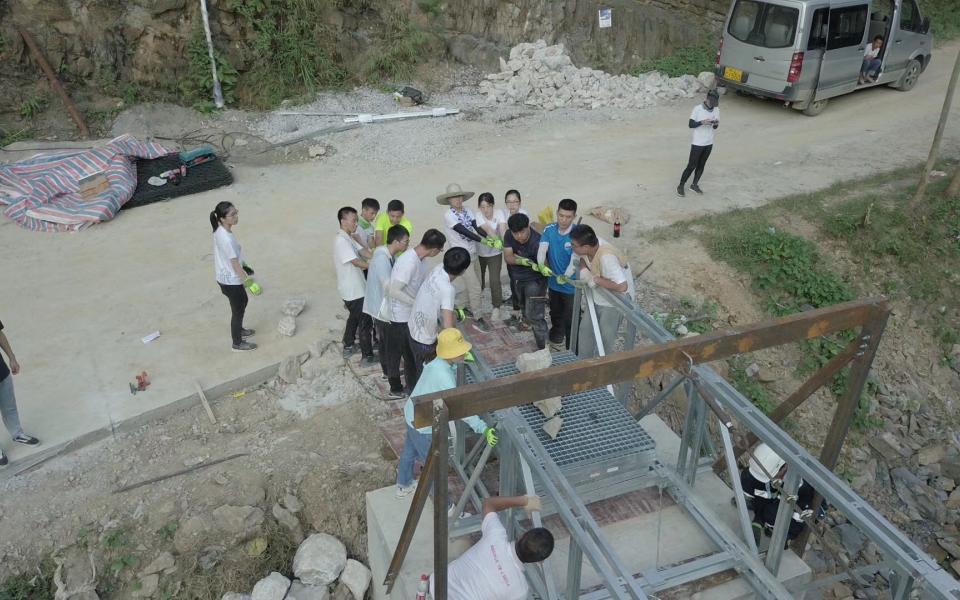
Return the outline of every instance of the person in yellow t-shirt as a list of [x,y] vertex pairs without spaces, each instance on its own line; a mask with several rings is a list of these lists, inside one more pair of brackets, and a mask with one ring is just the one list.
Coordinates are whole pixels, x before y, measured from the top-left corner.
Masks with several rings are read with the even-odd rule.
[[374,225],[375,233],[374,247],[378,247],[385,244],[386,236],[388,229],[395,225],[402,225],[412,237],[413,231],[412,224],[404,215],[404,203],[396,198],[388,202],[386,211],[378,215]]

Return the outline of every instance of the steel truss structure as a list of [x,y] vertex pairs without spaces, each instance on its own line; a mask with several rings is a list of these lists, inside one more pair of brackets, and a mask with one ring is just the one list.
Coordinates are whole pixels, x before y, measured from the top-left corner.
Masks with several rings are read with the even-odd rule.
[[[490,495],[478,478],[492,451],[482,439],[468,452],[464,446],[464,430],[453,422],[471,415],[484,415],[497,425],[501,493],[540,493],[571,534],[564,589],[558,591],[546,564],[526,570],[533,591],[540,599],[638,599],[733,568],[761,598],[783,599],[839,581],[843,574],[788,590],[777,578],[799,481],[806,481],[880,549],[883,562],[848,572],[851,577],[880,572],[889,580],[892,599],[903,600],[919,589],[921,597],[960,600],[960,584],[833,473],[891,309],[884,298],[850,302],[758,323],[677,340],[654,319],[621,296],[599,288],[574,299],[597,324],[593,293],[600,294],[625,317],[625,350],[605,356],[597,334],[600,357],[573,361],[560,360],[548,369],[522,374],[496,373],[479,358],[455,389],[415,398],[415,427],[433,426],[432,445],[385,580],[389,593],[402,565],[433,483],[438,481],[434,493],[434,599],[447,599],[448,540],[479,529],[479,517],[448,523],[448,473],[451,466],[466,486],[454,514],[469,502],[479,511],[482,498]],[[655,459],[645,463],[646,475],[629,477],[632,487],[661,486],[716,545],[717,552],[680,565],[634,573],[619,558],[585,505],[597,497],[590,489],[579,490],[564,457],[546,450],[530,402],[565,395],[565,405],[595,401],[601,389],[623,403],[632,389],[632,383],[664,371],[677,371],[678,377],[641,411],[638,420],[682,386],[689,401],[675,469]],[[857,330],[853,341],[775,409],[768,418],[705,363],[792,342],[825,336],[847,330]],[[758,440],[767,444],[788,463],[780,508],[765,557],[756,547],[738,475],[737,458]],[[851,369],[820,455],[815,458],[776,425],[848,364]],[[715,419],[722,442],[716,466],[728,469],[735,495],[740,532],[732,530],[692,490],[698,472],[714,463],[707,424]],[[584,557],[602,578],[604,589],[580,594],[580,576]],[[521,525],[518,515],[511,515],[506,526],[512,536]],[[579,310],[574,311],[573,333],[578,331]],[[733,428],[739,434],[740,448],[734,446]],[[619,480],[614,492],[628,491]],[[638,334],[646,343],[636,347]],[[806,536],[796,546],[804,548]]]

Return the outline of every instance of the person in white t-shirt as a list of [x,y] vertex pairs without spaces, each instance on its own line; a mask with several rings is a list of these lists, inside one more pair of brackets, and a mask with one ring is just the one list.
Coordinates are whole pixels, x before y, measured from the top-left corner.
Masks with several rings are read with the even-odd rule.
[[378,347],[379,360],[383,376],[388,379],[390,386],[388,399],[402,399],[405,395],[399,373],[391,375],[387,366],[387,339],[386,326],[390,322],[389,311],[389,301],[386,297],[386,289],[397,254],[404,252],[407,248],[409,240],[409,233],[402,225],[394,225],[387,231],[386,244],[375,249],[368,267],[365,295],[363,303],[363,312],[372,318],[374,326],[374,345]]
[[882,60],[879,55],[883,45],[884,39],[882,35],[877,35],[867,47],[865,51],[857,84],[874,83],[882,65]]
[[232,227],[238,223],[238,211],[234,205],[227,201],[219,202],[209,216],[211,225],[213,229],[215,278],[223,294],[228,298],[231,309],[231,326],[232,350],[239,352],[257,349],[257,344],[244,340],[256,334],[254,330],[243,328],[243,319],[248,301],[247,290],[256,295],[262,293],[261,287],[252,278],[253,270],[245,263],[240,245],[232,231]]
[[471,269],[471,257],[465,248],[455,247],[445,251],[442,265],[435,266],[418,291],[408,323],[412,348],[418,372],[422,372],[424,363],[429,361],[435,351],[438,332],[438,324],[444,329],[454,327],[456,321],[454,280]]
[[409,395],[416,385],[420,374],[414,355],[408,322],[419,290],[428,273],[424,260],[438,256],[446,242],[445,235],[436,229],[428,229],[416,247],[401,254],[396,260],[387,285],[385,294],[389,304],[390,322],[386,328],[387,338],[386,344],[388,377],[400,377],[400,363],[402,358],[405,383],[404,392]]
[[493,195],[487,191],[478,196],[478,212],[476,222],[487,236],[477,247],[480,271],[481,289],[489,286],[493,308],[491,316],[491,320],[495,322],[500,320],[500,307],[503,303],[501,279],[501,266],[503,262],[502,239],[506,227],[507,215],[505,210],[495,208],[495,201]]
[[690,175],[694,175],[690,189],[699,194],[704,193],[699,186],[699,181],[703,174],[706,163],[712,151],[716,129],[719,127],[719,94],[714,88],[707,92],[704,102],[693,109],[687,126],[694,131],[688,163],[682,174],[680,183],[677,188],[678,196],[685,196],[684,187]]
[[358,215],[356,209],[349,207],[342,207],[338,212],[337,216],[340,227],[334,241],[333,255],[336,273],[338,291],[349,313],[342,340],[343,346],[343,357],[348,358],[356,352],[356,342],[358,338],[362,356],[361,363],[365,367],[375,364],[372,342],[372,321],[369,315],[363,313],[363,304],[366,286],[363,270],[367,269],[371,254],[352,237],[358,226]]
[[488,323],[483,319],[482,306],[482,289],[480,279],[479,261],[477,259],[477,247],[486,236],[481,234],[482,230],[478,227],[475,214],[463,204],[475,193],[465,191],[456,183],[447,185],[446,192],[435,197],[438,204],[450,207],[444,211],[444,224],[446,237],[450,248],[462,248],[468,252],[472,265],[463,273],[462,282],[466,290],[467,300],[466,305],[473,319],[473,326],[483,332],[488,331]]
[[[498,497],[485,498],[482,507],[483,515],[480,540],[460,556],[447,565],[447,599],[452,600],[526,600],[530,591],[524,572],[525,565],[544,561],[552,554],[554,547],[554,537],[550,531],[542,527],[533,528],[524,533],[514,542],[510,542],[506,530],[499,517],[499,512],[513,508],[524,508],[528,514],[542,510],[540,497],[534,496]],[[435,573],[430,576],[430,593],[435,593]]]
[[[632,270],[625,256],[610,243],[597,237],[591,226],[577,224],[570,233],[573,255],[566,273],[569,278],[577,273],[576,285],[586,286],[594,301],[598,327],[605,356],[616,351],[616,343],[623,316],[621,311],[615,307],[601,293],[593,293],[593,289],[599,287],[621,295],[632,305],[635,297],[635,287]],[[581,319],[578,335],[577,356],[587,358],[599,355],[593,324],[588,310]],[[585,268],[580,268],[581,258],[586,264]]]

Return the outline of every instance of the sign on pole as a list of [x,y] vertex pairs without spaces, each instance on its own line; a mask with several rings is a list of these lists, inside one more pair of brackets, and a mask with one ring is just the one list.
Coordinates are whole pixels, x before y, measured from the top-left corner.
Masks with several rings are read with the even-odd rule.
[[608,8],[603,8],[599,10],[599,28],[610,28],[612,25],[612,9]]

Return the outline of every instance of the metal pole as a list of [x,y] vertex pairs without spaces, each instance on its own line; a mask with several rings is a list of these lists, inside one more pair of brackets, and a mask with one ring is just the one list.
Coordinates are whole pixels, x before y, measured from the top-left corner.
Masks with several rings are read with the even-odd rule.
[[669,386],[663,390],[656,396],[654,400],[641,409],[637,416],[638,421],[648,414],[652,413],[658,405],[668,398],[670,395],[686,378],[682,376],[679,376],[671,382]]
[[[530,467],[526,460],[519,456],[522,475],[527,496],[535,496],[537,495]],[[543,573],[548,600],[558,600],[559,598],[555,588],[555,584],[546,559],[540,563]],[[542,517],[540,511],[535,511],[530,515],[534,527],[543,527]]]
[[694,427],[695,408],[692,400],[693,388],[692,383],[687,378],[683,378],[684,384],[684,389],[687,399],[687,409],[684,424],[682,429],[678,456],[676,464],[676,471],[679,475],[683,476],[686,470],[690,442]]
[[720,432],[724,448],[724,455],[734,494],[740,522],[745,542],[754,555],[759,555],[753,535],[751,521],[749,517],[745,498],[741,484],[731,437],[729,430],[720,423]]
[[407,553],[424,508],[428,500],[430,486],[433,481],[434,470],[433,465],[436,454],[432,446],[425,463],[412,500],[411,507],[407,514],[403,528],[385,577],[384,584],[387,588],[387,594],[391,592]]
[[581,576],[583,559],[582,549],[572,537],[570,539],[568,553],[568,564],[566,578],[566,588],[565,600],[574,600],[580,597]]
[[433,400],[433,430],[434,478],[435,483],[434,498],[434,600],[447,600],[448,516],[447,510],[448,498],[448,483],[447,479],[448,463],[448,446],[447,442],[448,424],[448,410],[442,399]]
[[704,438],[706,434],[707,416],[707,408],[706,404],[699,393],[695,388],[692,397],[692,402],[697,406],[697,417],[694,432],[692,448],[689,458],[689,466],[686,473],[687,481],[690,486],[694,485],[698,468]]
[[800,477],[797,471],[788,467],[781,491],[777,514],[765,563],[768,570],[776,576],[778,575],[789,527],[793,520],[793,516],[796,506],[796,498],[800,483]]
[[492,451],[493,447],[488,444],[484,449],[477,464],[472,473],[469,479],[466,483],[464,491],[457,504],[453,513],[455,518],[459,518],[464,508],[469,497],[475,486]]
[[216,62],[213,45],[206,0],[200,0],[201,11],[211,68],[213,83],[214,102],[218,109],[222,109],[225,105],[221,85],[218,76]]
[[576,287],[574,293],[573,308],[571,324],[570,345],[569,350],[578,356],[578,350],[579,330],[581,318],[582,299],[583,295],[580,288]]

